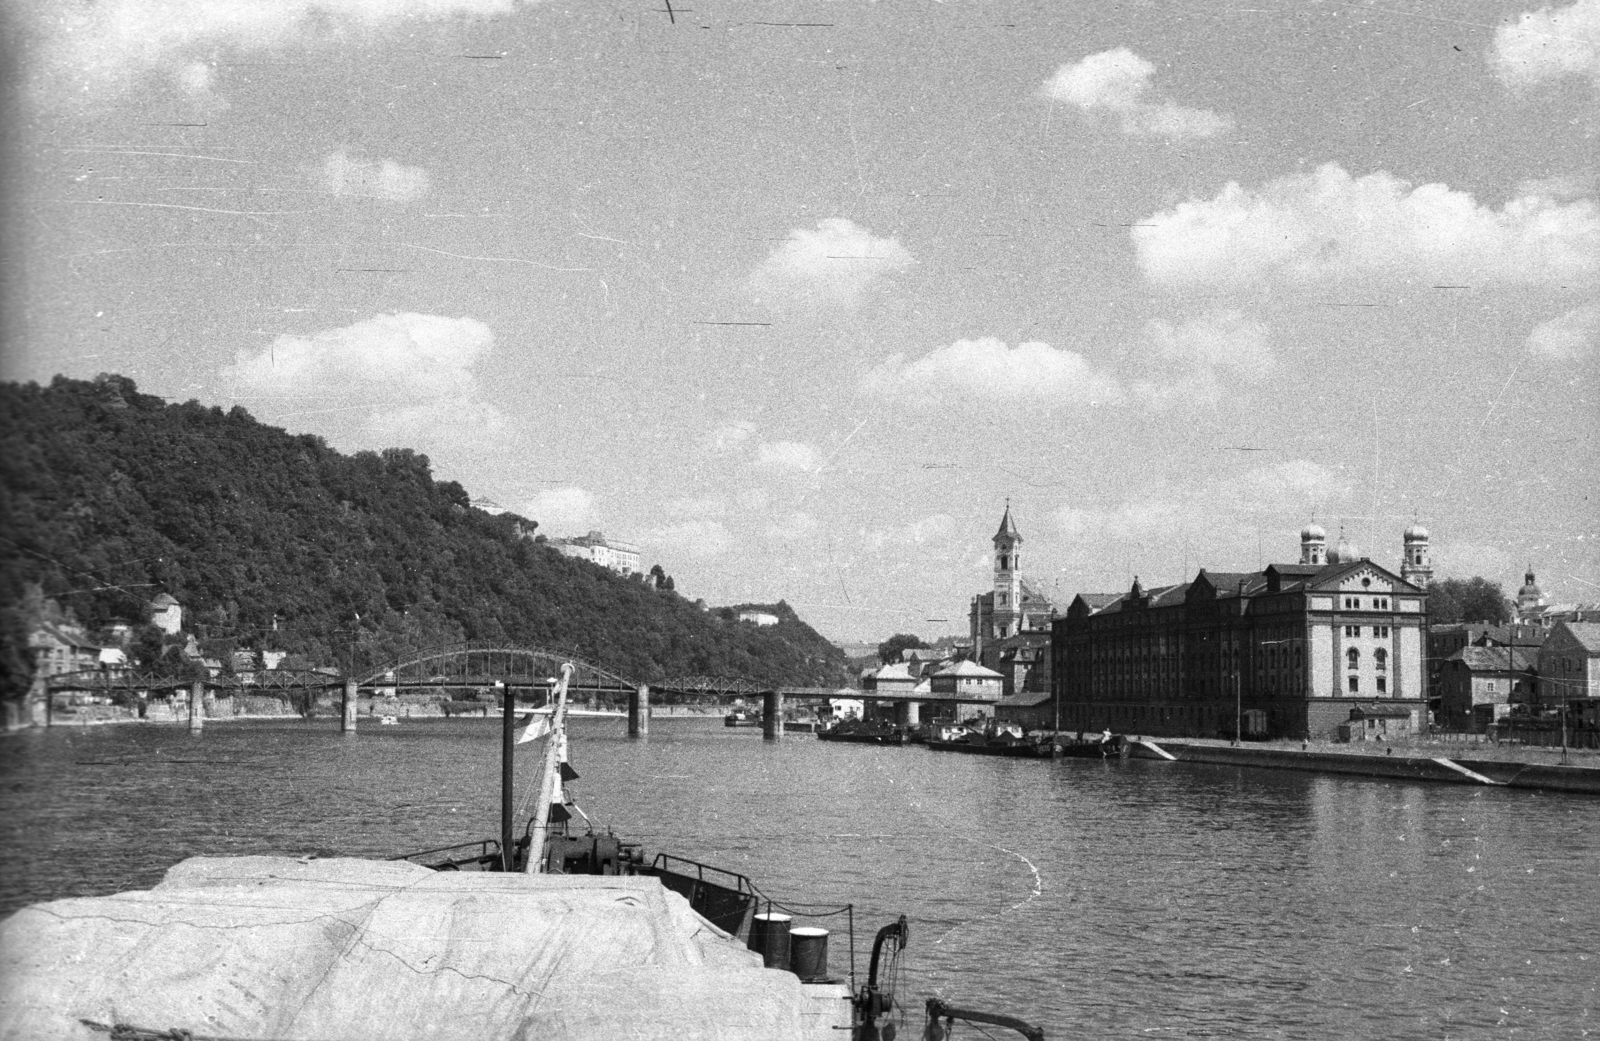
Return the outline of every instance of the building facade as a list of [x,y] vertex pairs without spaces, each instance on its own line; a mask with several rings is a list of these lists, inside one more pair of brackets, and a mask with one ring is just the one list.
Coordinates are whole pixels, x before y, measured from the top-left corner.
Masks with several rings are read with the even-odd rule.
[[1561,621],[1556,624],[1538,652],[1539,702],[1543,708],[1558,709],[1574,700],[1600,698],[1600,621]]
[[1237,727],[1249,736],[1336,739],[1357,708],[1372,716],[1375,704],[1410,715],[1414,729],[1427,725],[1424,644],[1427,602],[1423,590],[1360,555],[1343,538],[1330,554],[1322,528],[1311,525],[1302,531],[1301,564],[1273,564],[1256,573],[1211,573],[1202,569],[1191,582],[1147,589],[1136,579],[1127,594],[1081,594],[1052,627],[1052,682],[1062,728],[1180,736],[1232,735]]
[[1448,731],[1484,733],[1489,726],[1506,718],[1517,705],[1529,705],[1534,701],[1536,655],[1525,648],[1474,645],[1457,650],[1442,665],[1439,678],[1440,704],[1437,721]]
[[567,556],[585,559],[623,575],[632,575],[640,572],[640,548],[634,544],[606,538],[601,531],[591,530],[587,535],[567,538],[549,540],[549,544]]

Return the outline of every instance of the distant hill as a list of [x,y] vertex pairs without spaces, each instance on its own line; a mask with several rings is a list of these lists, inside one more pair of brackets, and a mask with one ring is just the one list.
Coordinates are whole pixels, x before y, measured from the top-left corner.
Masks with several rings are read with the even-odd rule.
[[[14,697],[27,683],[25,590],[35,583],[91,628],[145,620],[145,604],[160,591],[174,595],[185,608],[186,624],[214,653],[234,648],[285,651],[315,663],[377,665],[409,650],[464,640],[496,640],[563,650],[642,681],[698,674],[792,685],[835,685],[851,679],[842,654],[781,603],[763,606],[781,622],[759,628],[544,546],[529,537],[536,520],[474,509],[460,484],[432,480],[428,458],[405,448],[343,455],[312,435],[295,435],[257,422],[245,410],[165,403],[122,376],[103,376],[91,382],[58,377],[47,387],[0,383],[0,687]],[[134,647],[147,660],[172,652],[145,626]]]

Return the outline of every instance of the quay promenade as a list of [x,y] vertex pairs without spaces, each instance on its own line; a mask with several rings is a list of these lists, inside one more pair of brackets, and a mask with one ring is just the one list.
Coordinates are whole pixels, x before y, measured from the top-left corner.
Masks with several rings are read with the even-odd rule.
[[1449,783],[1547,790],[1600,795],[1600,751],[1569,750],[1565,765],[1559,748],[1490,743],[1420,742],[1387,744],[1279,741],[1234,745],[1223,739],[1133,739],[1131,756],[1150,759],[1170,758],[1183,762],[1411,780],[1429,780]]

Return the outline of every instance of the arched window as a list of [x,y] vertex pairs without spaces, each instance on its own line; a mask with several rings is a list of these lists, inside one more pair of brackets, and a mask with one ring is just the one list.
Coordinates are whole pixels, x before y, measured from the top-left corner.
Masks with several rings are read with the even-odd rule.
[[1379,649],[1374,652],[1375,665],[1375,669],[1380,672],[1386,671],[1387,655],[1387,651],[1383,649]]
[[1359,668],[1360,660],[1360,653],[1358,649],[1354,648],[1350,648],[1346,653],[1347,663],[1347,667],[1353,670]]

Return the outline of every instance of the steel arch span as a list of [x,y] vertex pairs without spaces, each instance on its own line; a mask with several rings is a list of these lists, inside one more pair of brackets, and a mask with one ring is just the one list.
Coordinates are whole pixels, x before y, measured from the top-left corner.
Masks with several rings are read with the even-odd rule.
[[360,687],[445,687],[490,686],[499,683],[514,687],[549,687],[560,674],[561,665],[570,663],[574,669],[569,690],[637,690],[638,682],[604,667],[556,650],[491,643],[464,643],[417,652],[395,660],[356,680]]

